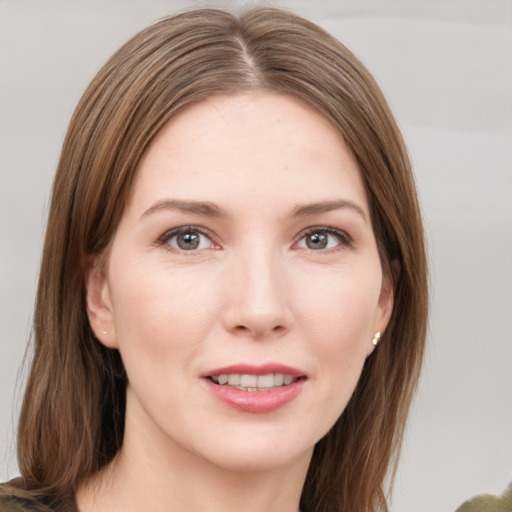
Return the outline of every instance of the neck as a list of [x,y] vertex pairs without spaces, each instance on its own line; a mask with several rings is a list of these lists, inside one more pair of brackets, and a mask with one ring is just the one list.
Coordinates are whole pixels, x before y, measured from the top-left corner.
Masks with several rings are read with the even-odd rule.
[[298,460],[293,460],[276,468],[257,467],[238,469],[220,467],[177,444],[170,441],[160,432],[140,428],[139,424],[127,420],[123,447],[112,462],[102,471],[78,488],[77,501],[80,512],[133,512],[142,510],[184,512],[240,512],[298,512],[300,497],[312,451],[302,455]]

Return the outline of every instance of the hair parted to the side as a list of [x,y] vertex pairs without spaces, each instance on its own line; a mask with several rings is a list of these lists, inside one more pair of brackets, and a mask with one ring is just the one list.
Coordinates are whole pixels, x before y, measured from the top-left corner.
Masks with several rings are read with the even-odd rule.
[[360,381],[344,413],[315,449],[300,503],[308,512],[354,512],[387,510],[386,477],[393,474],[410,402],[416,387],[424,349],[427,309],[427,269],[421,218],[408,157],[401,136],[379,88],[364,67],[342,44],[317,26],[290,13],[271,8],[245,10],[239,17],[217,9],[199,9],[164,19],[136,35],[117,52],[99,72],[79,102],[68,129],[54,183],[41,268],[34,321],[34,354],[17,433],[19,465],[25,487],[48,497],[55,508],[72,495],[80,481],[98,471],[113,458],[123,442],[126,377],[119,354],[104,347],[93,335],[86,316],[84,278],[91,257],[100,257],[108,247],[127,202],[140,158],[157,132],[181,107],[217,94],[233,94],[250,91],[289,94],[302,99],[331,120],[357,159],[366,188],[383,269],[395,279],[395,303],[392,318],[378,348],[366,361]]

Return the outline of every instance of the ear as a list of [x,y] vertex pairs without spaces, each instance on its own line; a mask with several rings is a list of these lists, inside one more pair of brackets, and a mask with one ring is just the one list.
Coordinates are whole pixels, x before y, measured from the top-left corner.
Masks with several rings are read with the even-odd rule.
[[110,295],[110,291],[104,263],[98,260],[100,259],[91,257],[87,266],[85,283],[86,289],[86,310],[91,328],[96,338],[104,345],[109,348],[118,348],[115,327],[112,303]]
[[[390,271],[384,273],[375,318],[373,332],[374,334],[378,332],[383,336],[392,314],[394,303],[394,285],[397,281],[400,273],[400,267],[399,262],[396,260],[392,262]],[[371,354],[376,347],[369,339],[368,345],[367,356]]]

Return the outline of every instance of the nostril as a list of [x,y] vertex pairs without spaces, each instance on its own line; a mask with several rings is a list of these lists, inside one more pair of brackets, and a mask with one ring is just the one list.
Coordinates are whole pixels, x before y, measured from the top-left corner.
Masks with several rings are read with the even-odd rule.
[[282,325],[277,325],[269,329],[257,327],[252,328],[243,324],[239,324],[233,328],[233,332],[241,334],[250,334],[256,337],[260,337],[265,336],[265,334],[281,335],[286,332],[286,328]]

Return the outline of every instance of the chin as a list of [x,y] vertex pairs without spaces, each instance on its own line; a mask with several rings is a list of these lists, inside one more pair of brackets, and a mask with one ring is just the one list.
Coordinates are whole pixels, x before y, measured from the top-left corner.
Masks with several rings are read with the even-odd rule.
[[[296,464],[300,461],[308,466],[316,441],[322,437],[322,433],[315,435],[301,430],[294,433],[280,425],[277,429],[259,428],[251,428],[242,433],[226,430],[221,438],[214,436],[208,438],[207,443],[195,444],[192,451],[204,460],[227,471],[239,473],[249,473],[275,471]],[[284,431],[288,435],[283,435]]]
[[227,471],[240,474],[247,473],[266,473],[280,470],[296,464],[302,460],[308,465],[313,452],[313,446],[301,451],[270,448],[268,450],[256,449],[238,449],[234,447],[228,451],[210,460],[214,465]]

